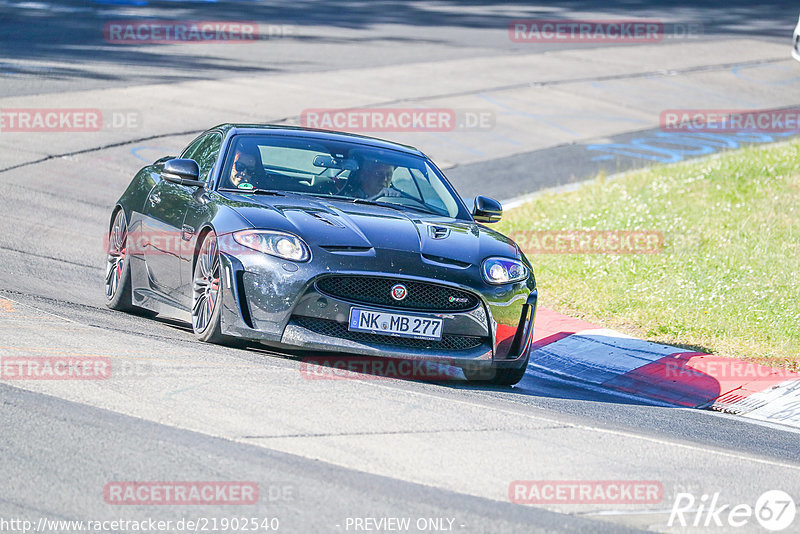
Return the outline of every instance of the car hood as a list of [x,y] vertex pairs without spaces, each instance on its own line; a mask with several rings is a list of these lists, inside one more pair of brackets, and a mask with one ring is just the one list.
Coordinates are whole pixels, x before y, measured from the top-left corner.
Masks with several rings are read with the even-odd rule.
[[220,193],[229,205],[256,228],[286,231],[302,237],[312,248],[319,247],[331,252],[349,252],[370,249],[380,252],[390,252],[420,255],[430,261],[462,267],[475,264],[490,256],[520,257],[519,250],[512,240],[477,223],[411,211],[402,211],[386,207],[361,204],[288,194],[280,197]]

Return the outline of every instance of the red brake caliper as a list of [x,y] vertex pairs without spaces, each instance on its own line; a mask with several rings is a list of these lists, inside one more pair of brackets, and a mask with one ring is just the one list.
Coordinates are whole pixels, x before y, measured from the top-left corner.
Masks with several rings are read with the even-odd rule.
[[207,300],[209,314],[213,311],[214,302],[213,299],[213,292],[219,289],[219,278],[212,280],[210,287]]
[[121,278],[122,261],[122,257],[123,259],[125,254],[125,250],[124,248],[120,251],[121,257],[117,264],[117,278]]

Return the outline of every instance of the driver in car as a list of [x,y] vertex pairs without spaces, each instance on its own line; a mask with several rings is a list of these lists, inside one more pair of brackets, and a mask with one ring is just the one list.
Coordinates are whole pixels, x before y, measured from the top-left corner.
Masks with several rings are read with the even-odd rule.
[[233,186],[238,188],[242,188],[241,184],[250,184],[255,187],[256,165],[256,159],[254,155],[245,151],[239,146],[235,155],[234,162],[231,168],[230,181]]
[[340,194],[350,196],[354,198],[373,200],[383,196],[396,196],[400,193],[389,188],[391,183],[395,167],[392,165],[374,160],[365,160],[356,172],[352,173]]

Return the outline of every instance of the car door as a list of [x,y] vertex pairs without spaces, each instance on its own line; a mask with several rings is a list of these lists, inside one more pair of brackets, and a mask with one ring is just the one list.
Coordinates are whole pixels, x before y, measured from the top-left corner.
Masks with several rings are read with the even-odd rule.
[[[180,270],[181,252],[186,243],[182,237],[183,231],[183,222],[188,205],[192,200],[192,196],[197,188],[176,184],[163,179],[150,191],[143,210],[143,228],[148,244],[143,252],[152,288],[171,298],[176,298],[174,292],[179,289],[181,282]],[[208,150],[208,145],[213,144],[220,136],[215,132],[196,139],[182,154],[182,158],[194,159]]]
[[187,200],[186,209],[182,226],[181,237],[183,244],[181,248],[181,285],[178,293],[182,301],[186,306],[191,306],[191,292],[193,276],[192,268],[194,251],[196,247],[197,233],[204,223],[209,221],[213,218],[213,214],[207,191],[211,188],[212,172],[220,155],[222,135],[215,133],[198,146],[192,157],[199,165],[199,180],[208,183],[206,189],[200,188],[194,188]]

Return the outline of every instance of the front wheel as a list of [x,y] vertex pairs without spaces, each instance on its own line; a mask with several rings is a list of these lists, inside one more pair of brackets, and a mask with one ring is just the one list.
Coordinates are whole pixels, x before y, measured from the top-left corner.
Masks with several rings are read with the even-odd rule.
[[222,291],[221,264],[216,235],[213,231],[207,234],[202,243],[194,269],[193,284],[193,296],[191,313],[193,330],[199,340],[212,343],[225,343],[226,337],[221,333]]

